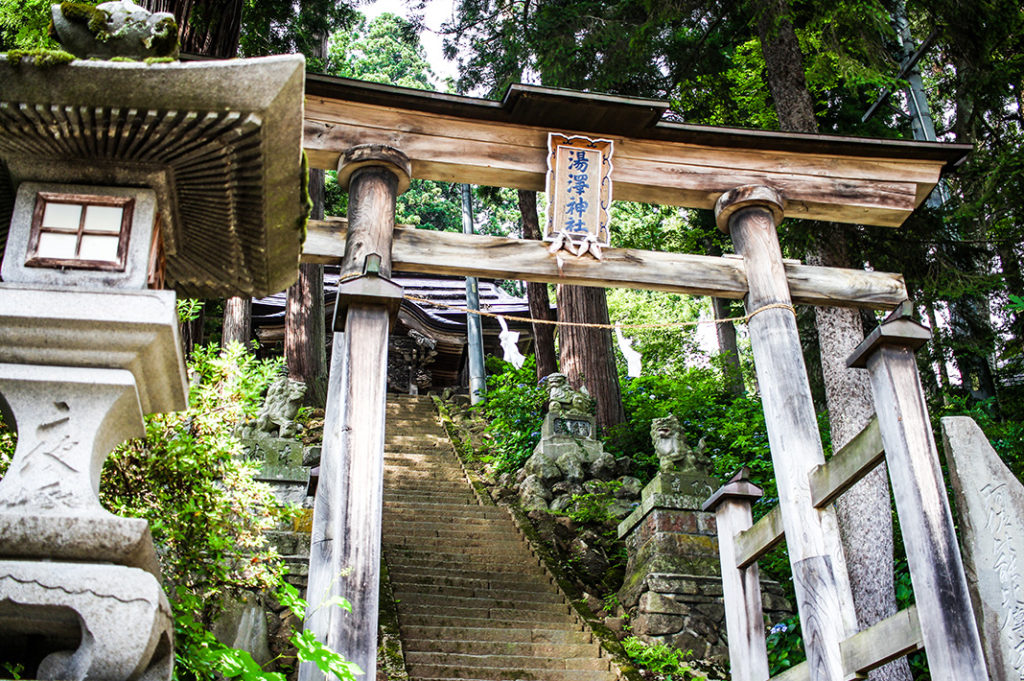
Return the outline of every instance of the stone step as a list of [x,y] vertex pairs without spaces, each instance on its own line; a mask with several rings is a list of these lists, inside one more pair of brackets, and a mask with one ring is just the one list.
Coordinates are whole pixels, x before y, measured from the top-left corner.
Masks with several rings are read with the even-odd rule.
[[464,517],[456,519],[452,516],[426,519],[419,513],[403,513],[397,510],[387,509],[384,514],[383,521],[383,527],[398,531],[425,532],[449,529],[464,528],[471,533],[499,527],[499,521],[507,521],[507,518],[482,517]]
[[396,587],[400,586],[419,589],[427,593],[444,592],[447,588],[459,591],[477,591],[502,590],[520,595],[531,593],[558,594],[553,584],[546,577],[541,581],[536,574],[525,574],[520,577],[513,576],[504,578],[492,576],[484,579],[464,577],[461,571],[430,575],[396,572],[392,571],[391,581]]
[[433,549],[457,546],[461,548],[471,547],[476,548],[529,552],[525,544],[514,535],[496,535],[488,537],[472,537],[465,533],[453,536],[436,536],[423,534],[415,535],[408,534],[400,535],[395,534],[385,537],[384,541],[386,545],[397,550],[420,547]]
[[478,499],[470,489],[464,489],[460,491],[438,490],[408,489],[389,487],[385,486],[383,491],[385,501],[424,501],[428,503],[443,503],[458,506],[466,504],[479,505]]
[[562,597],[553,590],[522,590],[504,586],[477,588],[446,585],[434,585],[411,582],[400,582],[393,579],[391,583],[395,593],[403,598],[407,595],[434,596],[449,598],[455,597],[472,598],[502,598],[513,602],[527,604],[533,602],[540,602],[563,603]]
[[551,644],[593,644],[592,636],[579,625],[567,628],[533,627],[503,627],[433,626],[412,625],[402,621],[401,628],[403,640],[419,640],[473,642],[481,643],[496,642],[536,643]]
[[469,490],[465,476],[460,469],[443,470],[433,469],[424,469],[413,467],[385,468],[384,484],[385,488],[401,484],[405,487],[415,486],[415,488],[424,491],[458,485],[464,490]]
[[473,496],[467,496],[465,502],[456,503],[443,499],[431,501],[426,497],[403,497],[398,495],[389,498],[385,495],[384,504],[385,509],[389,507],[402,510],[443,511],[450,509],[458,510],[461,514],[467,510],[461,507],[468,507],[480,515],[488,515],[492,517],[503,517],[498,515],[501,509],[487,510],[495,507],[482,506]]
[[496,608],[484,611],[480,611],[473,609],[447,608],[443,611],[431,610],[402,611],[400,603],[400,621],[411,626],[433,626],[494,627],[513,626],[519,628],[547,626],[560,626],[571,627],[573,623],[569,615],[560,613],[540,613]]
[[413,569],[428,568],[462,569],[469,568],[480,571],[515,572],[538,565],[537,559],[530,555],[522,555],[515,553],[476,553],[470,552],[458,554],[429,552],[431,551],[416,552],[384,546],[384,551],[389,565],[402,566]]
[[550,579],[537,562],[526,566],[514,566],[506,570],[484,569],[478,569],[470,565],[462,565],[454,572],[451,565],[435,566],[400,564],[388,560],[389,571],[400,578],[416,576],[425,576],[436,577],[455,574],[469,578],[483,580],[505,580],[516,579],[520,576],[536,575],[537,579],[546,581]]
[[563,613],[570,614],[570,606],[554,595],[546,600],[521,600],[502,594],[487,594],[483,597],[463,596],[447,593],[438,594],[424,593],[395,589],[395,595],[403,603],[413,608],[429,609],[442,608],[446,612],[456,608],[470,610],[489,611],[495,608],[539,613]]
[[[458,542],[465,541],[476,543],[491,541],[515,541],[523,543],[517,534],[506,529],[485,525],[459,526],[452,522],[447,528],[425,527],[410,528],[398,524],[384,525],[384,533],[385,541],[392,541],[398,544],[402,544],[395,538],[401,536],[406,539],[405,543],[424,540]],[[308,539],[306,545],[308,550]]]
[[615,681],[617,674],[611,671],[535,669],[480,667],[456,667],[441,665],[409,664],[407,668],[412,681],[432,681],[436,680],[457,681]]
[[403,643],[406,650],[421,652],[439,652],[474,655],[534,656],[537,657],[558,658],[599,657],[600,647],[597,643],[561,643],[539,642],[462,640],[454,630],[446,630],[450,637],[427,639],[414,639],[406,637]]
[[459,653],[405,651],[406,662],[408,666],[429,665],[448,666],[464,670],[499,667],[508,669],[556,671],[569,670],[609,671],[609,661],[598,657],[571,657],[565,658],[504,655],[479,655]]

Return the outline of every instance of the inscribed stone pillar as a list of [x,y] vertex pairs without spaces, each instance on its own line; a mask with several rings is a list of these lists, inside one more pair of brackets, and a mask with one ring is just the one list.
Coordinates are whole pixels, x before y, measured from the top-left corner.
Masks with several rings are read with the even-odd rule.
[[990,444],[979,426],[970,417],[956,416],[942,418],[942,431],[946,460],[956,501],[964,563],[990,679],[1024,679],[1024,486],[1004,464]]

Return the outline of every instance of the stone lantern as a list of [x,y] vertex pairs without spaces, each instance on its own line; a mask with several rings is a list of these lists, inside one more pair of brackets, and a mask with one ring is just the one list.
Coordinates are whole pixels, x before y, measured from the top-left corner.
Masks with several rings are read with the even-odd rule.
[[31,679],[169,679],[173,660],[172,623],[148,526],[144,520],[113,516],[98,501],[99,474],[109,451],[125,439],[143,435],[143,414],[184,409],[188,388],[177,324],[175,292],[197,297],[262,296],[282,290],[295,280],[307,212],[301,153],[304,59],[300,56],[180,63],[78,61],[45,68],[0,57],[0,408],[18,433],[18,447],[0,490],[0,648],[24,653]]

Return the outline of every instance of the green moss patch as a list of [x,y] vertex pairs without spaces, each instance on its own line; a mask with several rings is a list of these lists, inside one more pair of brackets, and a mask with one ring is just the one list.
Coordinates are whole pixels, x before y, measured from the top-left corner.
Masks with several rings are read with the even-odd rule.
[[25,62],[38,67],[49,67],[67,64],[75,60],[75,56],[63,50],[37,49],[31,49],[29,50],[12,50],[3,55],[10,64],[19,65]]

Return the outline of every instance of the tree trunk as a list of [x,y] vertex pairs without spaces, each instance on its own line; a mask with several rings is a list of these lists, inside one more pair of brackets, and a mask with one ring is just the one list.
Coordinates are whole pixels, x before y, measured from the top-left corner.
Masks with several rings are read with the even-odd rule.
[[172,12],[179,27],[180,52],[219,58],[231,58],[236,56],[240,34],[241,18],[243,4],[242,0],[143,0],[137,3],[153,12]]
[[[733,397],[743,397],[745,391],[739,355],[735,325],[731,322],[715,324],[718,348],[727,389]],[[711,298],[715,320],[726,319],[730,317],[730,300],[716,297]]]
[[[538,380],[557,371],[557,367],[554,343],[554,326],[549,324],[533,324],[533,331],[537,374]],[[523,237],[527,239],[540,240],[541,236],[535,191],[518,190],[518,198],[523,226]],[[530,315],[534,319],[555,320],[555,315],[550,306],[547,284],[529,281],[526,286]]]
[[[862,628],[896,612],[893,571],[893,543],[890,499],[886,468],[882,464],[841,497],[836,506],[858,620]],[[874,411],[871,388],[865,371],[847,369],[845,360],[864,337],[859,312],[853,309],[818,307],[815,311],[833,445],[835,450],[846,443],[866,425]],[[812,100],[806,85],[801,52],[791,19],[789,0],[767,0],[758,22],[758,31],[766,65],[768,83],[782,131],[818,133]],[[818,239],[817,252],[809,254],[807,261],[824,266],[848,266],[845,239],[842,231],[830,225],[828,239]],[[873,681],[909,681],[912,677],[905,657],[869,673]]]
[[248,348],[251,332],[251,298],[240,296],[229,297],[225,302],[221,348],[226,348],[231,342],[238,342]]
[[[625,420],[612,345],[612,329],[569,326],[560,326],[560,365],[573,387],[579,389],[584,385],[597,403],[596,421],[599,427],[606,429],[621,423]],[[608,324],[609,318],[605,293],[603,288],[560,285],[557,291],[559,322],[582,322]]]
[[[733,397],[742,397],[745,393],[741,364],[740,364],[736,330],[734,322],[715,323],[716,335],[720,358],[727,389]],[[712,297],[711,301],[715,320],[727,319],[732,316],[730,312],[731,300],[722,298]],[[722,255],[722,250],[718,244],[709,238],[707,242],[707,251],[709,255],[718,257]],[[711,228],[716,229],[712,222]]]
[[[299,268],[299,279],[288,290],[285,323],[284,351],[289,378],[304,382],[307,386],[306,401],[313,406],[322,407],[326,401],[326,355],[324,297],[324,269],[322,265],[310,264],[301,264]],[[324,216],[325,174],[323,170],[309,169],[309,191],[312,204],[311,219],[322,220]]]

